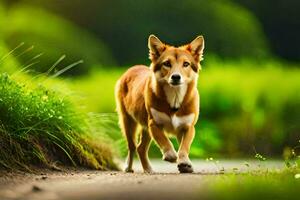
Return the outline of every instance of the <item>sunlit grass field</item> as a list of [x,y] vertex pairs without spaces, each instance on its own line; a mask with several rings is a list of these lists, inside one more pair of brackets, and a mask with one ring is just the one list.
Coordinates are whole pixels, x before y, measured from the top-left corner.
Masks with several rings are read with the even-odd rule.
[[[204,66],[200,74],[198,88],[201,95],[201,108],[210,107],[210,103],[206,99],[212,99],[212,95],[217,95],[222,98],[217,101],[223,102],[223,108],[229,107],[237,101],[241,101],[243,110],[252,110],[260,97],[260,95],[265,95],[268,101],[275,107],[280,106],[280,103],[286,101],[290,98],[295,99],[300,98],[299,94],[295,92],[300,90],[300,84],[298,80],[300,70],[296,68],[285,69],[281,68],[283,64],[275,63],[260,64],[249,62],[242,63],[236,62],[226,62],[222,63],[213,63],[208,66]],[[107,69],[93,71],[87,76],[70,81],[70,88],[82,95],[87,111],[98,112],[115,112],[114,87],[117,80],[129,67],[112,67]]]
[[213,176],[209,175],[203,177],[203,183],[199,188],[199,197],[202,199],[223,199],[221,200],[238,199],[248,200],[257,199],[272,199],[283,200],[294,199],[299,196],[298,189],[300,186],[300,176],[299,171],[295,170],[284,169],[286,170],[270,171],[257,171],[246,173],[239,174],[235,173],[230,174],[218,175]]
[[[218,61],[212,62],[208,65],[204,64],[200,73],[198,87],[200,92],[201,98],[200,118],[196,128],[197,134],[191,150],[192,157],[217,156],[221,154],[226,157],[236,157],[252,155],[257,151],[265,153],[272,157],[275,151],[278,157],[288,145],[296,145],[297,141],[291,138],[297,138],[297,132],[299,128],[300,100],[300,83],[298,79],[300,74],[300,70],[292,66],[288,68],[283,69],[282,63],[276,62],[261,63],[249,62],[222,62]],[[128,67],[117,68],[116,66],[108,69],[92,71],[90,75],[73,80],[67,81],[66,84],[74,93],[76,97],[76,101],[82,108],[88,112],[100,112],[111,113],[112,119],[116,121],[114,93],[114,86],[118,78],[126,71]],[[122,137],[116,127],[114,133],[118,133],[114,138]],[[159,156],[158,149],[154,148],[153,155]]]
[[[118,128],[117,117],[115,110],[114,87],[117,80],[129,67],[112,67],[105,69],[100,67],[81,77],[71,78],[44,73],[30,74],[20,70],[14,70],[10,76],[2,75],[2,99],[6,98],[1,104],[1,109],[10,114],[8,118],[2,114],[1,122],[4,135],[2,139],[5,146],[2,165],[7,168],[11,165],[27,167],[26,163],[35,162],[48,165],[58,160],[59,162],[86,166],[94,168],[115,168],[113,158],[126,155],[126,142]],[[267,157],[273,157],[275,152],[278,157],[284,153],[285,157],[289,157],[291,149],[298,144],[297,135],[299,124],[300,83],[298,79],[300,70],[291,65],[283,70],[282,63],[276,62],[259,63],[247,61],[233,62],[224,62],[211,60],[209,64],[204,63],[200,73],[198,86],[201,97],[201,105],[199,121],[196,126],[196,136],[191,149],[191,157],[195,158],[218,157],[241,157],[248,156],[253,157],[257,152],[263,154]],[[159,150],[153,143],[150,153],[150,157],[161,157]],[[20,153],[16,160],[8,158],[12,152]],[[51,155],[56,151],[60,151],[62,156],[58,158]],[[7,141],[13,139],[11,146],[7,146]],[[174,138],[172,140],[176,149],[178,145]],[[19,128],[25,137],[19,137]],[[22,146],[23,141],[31,145]],[[56,114],[52,116],[52,112],[62,114]],[[16,101],[7,101],[14,98]],[[15,108],[13,113],[10,107]],[[43,145],[45,139],[47,146]],[[8,84],[3,80],[9,80]]]

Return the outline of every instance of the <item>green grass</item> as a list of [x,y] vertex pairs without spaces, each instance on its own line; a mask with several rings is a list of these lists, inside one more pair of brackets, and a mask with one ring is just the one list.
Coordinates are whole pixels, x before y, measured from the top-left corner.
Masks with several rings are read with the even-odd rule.
[[[64,58],[56,67],[56,71],[65,68],[66,66],[79,60],[85,60],[80,66],[67,71],[64,75],[70,74],[73,75],[78,75],[86,73],[95,65],[99,64],[106,65],[114,63],[114,60],[109,50],[105,44],[87,31],[77,26],[71,22],[57,15],[39,7],[31,6],[27,3],[20,3],[4,10],[4,12],[0,14],[0,24],[3,27],[0,31],[0,42],[3,40],[8,48],[13,49],[21,43],[25,44],[14,52],[17,54],[16,59],[21,63],[35,63],[31,69],[33,69],[38,72],[46,72],[58,58],[65,54]],[[34,59],[36,55],[40,55],[39,57]],[[44,24],[46,20],[48,23]]]
[[212,177],[211,175],[203,177],[203,183],[199,190],[199,196],[202,199],[217,199],[224,200],[235,199],[250,200],[257,199],[255,200],[261,199],[265,200],[270,199],[282,200],[297,199],[299,196],[300,179],[298,178],[299,174],[299,169],[290,170],[289,168],[285,170],[271,171],[259,171],[240,174],[231,174],[217,175]]
[[116,169],[117,167],[113,160],[116,152],[112,150],[111,140],[103,134],[94,129],[90,120],[96,120],[81,112],[72,104],[68,97],[48,89],[41,85],[36,83],[31,79],[28,85],[15,81],[6,74],[0,74],[0,126],[0,168],[29,170],[33,166],[42,166],[50,167],[55,165],[80,166],[95,169]]
[[[204,63],[203,69],[200,73],[199,83],[198,87],[201,95],[201,108],[199,121],[196,127],[197,134],[191,149],[191,155],[195,157],[201,157],[226,155],[228,157],[237,157],[254,154],[255,150],[269,156],[280,156],[285,148],[295,146],[300,138],[298,134],[300,129],[299,125],[300,107],[300,82],[298,77],[300,76],[300,70],[294,66],[278,62],[271,62],[259,63],[246,61],[224,62],[212,58],[208,58],[208,64]],[[109,69],[93,71],[90,75],[66,82],[66,85],[82,97],[79,101],[76,97],[76,102],[83,106],[87,112],[115,112],[114,87],[117,80],[127,68],[112,68]],[[153,155],[160,156],[159,151],[155,149]],[[118,134],[120,138],[123,135]]]
[[[113,68],[93,71],[88,75],[74,79],[68,78],[50,78],[43,75],[32,76],[18,72],[13,73],[11,79],[7,76],[1,76],[1,114],[0,118],[2,135],[1,146],[4,152],[1,157],[1,166],[8,168],[12,166],[25,167],[33,163],[49,165],[58,161],[64,164],[73,164],[95,168],[115,168],[113,159],[119,152],[122,156],[126,156],[126,143],[117,124],[117,116],[115,112],[114,87],[116,81],[127,68]],[[199,122],[196,126],[196,136],[191,149],[191,157],[232,157],[253,155],[256,151],[267,157],[274,155],[280,156],[283,150],[290,153],[290,147],[297,146],[299,126],[299,98],[300,84],[298,80],[300,70],[292,67],[283,70],[280,63],[228,62],[222,62],[212,60],[208,66],[204,65],[199,77],[199,88],[201,95],[201,110]],[[150,152],[151,157],[161,157],[159,149],[153,145]],[[17,154],[14,158],[10,158],[10,154]],[[178,147],[177,143],[172,138],[174,145]]]
[[68,86],[80,96],[82,101],[80,103],[85,106],[86,111],[91,112],[115,112],[115,105],[114,90],[115,84],[117,80],[127,68],[112,68],[110,69],[102,69],[96,70],[91,72],[89,76],[85,76],[74,80],[70,80]]

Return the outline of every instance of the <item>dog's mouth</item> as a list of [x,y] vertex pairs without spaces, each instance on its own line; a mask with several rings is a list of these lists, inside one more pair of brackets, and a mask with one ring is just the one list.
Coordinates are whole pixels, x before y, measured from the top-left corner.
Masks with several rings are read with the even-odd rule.
[[172,86],[179,86],[183,84],[183,82],[179,81],[171,81],[168,83]]

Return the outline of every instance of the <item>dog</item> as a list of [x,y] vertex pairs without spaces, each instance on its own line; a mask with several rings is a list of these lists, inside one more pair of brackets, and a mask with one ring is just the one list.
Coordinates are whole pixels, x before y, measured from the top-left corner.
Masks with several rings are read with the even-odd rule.
[[[136,150],[140,159],[144,172],[149,173],[153,172],[148,156],[148,152],[151,141],[154,139],[163,154],[163,160],[171,162],[177,162],[177,166],[180,173],[192,173],[193,169],[192,164],[189,158],[189,150],[195,134],[195,125],[198,119],[199,109],[199,96],[197,88],[198,73],[201,68],[200,62],[203,56],[204,42],[203,36],[199,36],[190,43],[184,46],[176,47],[163,43],[154,35],[150,35],[148,40],[149,56],[151,63],[150,67],[139,65],[134,66],[128,69],[120,78],[117,82],[115,89],[115,95],[120,127],[127,140],[128,150],[125,172],[133,172],[133,161]],[[167,134],[172,134],[176,137],[180,145],[177,154]],[[138,146],[136,143],[137,130],[139,130],[140,139]]]

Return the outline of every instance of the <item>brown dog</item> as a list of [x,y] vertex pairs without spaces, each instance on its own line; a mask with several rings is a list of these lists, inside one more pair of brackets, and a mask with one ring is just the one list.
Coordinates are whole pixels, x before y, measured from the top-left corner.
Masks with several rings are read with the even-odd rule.
[[[163,160],[178,163],[178,168],[180,172],[193,172],[192,165],[188,155],[189,155],[190,146],[193,140],[195,132],[194,126],[198,119],[199,107],[199,95],[197,89],[197,85],[198,71],[201,69],[200,62],[202,58],[204,46],[204,39],[200,35],[189,44],[179,47],[175,47],[164,44],[155,35],[150,35],[148,42],[148,46],[150,51],[150,58],[152,62],[150,67],[140,65],[131,67],[117,82],[115,90],[115,94],[117,105],[117,109],[119,116],[119,121],[122,131],[126,137],[128,145],[128,154],[126,172],[133,172],[132,166],[134,156],[136,149],[136,131],[139,124],[141,128],[140,133],[141,137],[137,149],[138,154],[145,172],[151,173],[152,169],[148,157],[148,150],[152,137],[161,149],[163,156]],[[169,133],[176,136],[180,146],[177,154],[172,144],[165,133]]]

